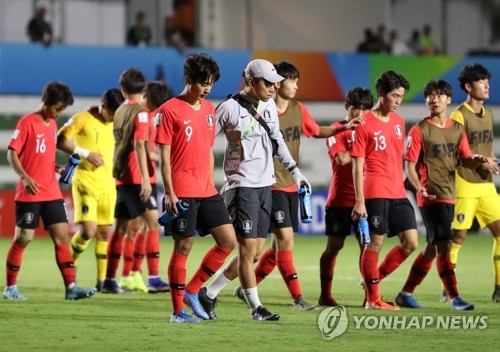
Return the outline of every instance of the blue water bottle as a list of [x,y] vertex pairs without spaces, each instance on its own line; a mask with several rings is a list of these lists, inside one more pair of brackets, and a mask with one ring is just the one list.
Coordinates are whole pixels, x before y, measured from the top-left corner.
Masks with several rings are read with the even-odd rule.
[[[166,226],[169,222],[173,220],[175,217],[169,214],[168,214],[165,210],[157,220],[158,224],[162,226]],[[178,202],[176,203],[179,214],[184,211],[188,210],[189,204],[186,200],[178,200]]]
[[358,222],[358,226],[360,235],[360,241],[362,245],[366,245],[370,243],[371,242],[369,229],[369,225],[367,220],[366,217],[361,217]]
[[63,185],[68,185],[71,181],[77,166],[80,162],[80,158],[78,154],[72,154],[69,159],[59,179],[59,183]]
[[311,195],[309,187],[305,183],[301,183],[301,187],[299,189],[298,193],[299,197],[299,201],[300,215],[302,223],[311,223],[312,221]]

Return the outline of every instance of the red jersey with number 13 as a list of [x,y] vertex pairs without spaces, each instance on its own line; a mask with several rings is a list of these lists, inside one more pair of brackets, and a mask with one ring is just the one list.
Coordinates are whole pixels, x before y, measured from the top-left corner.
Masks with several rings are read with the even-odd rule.
[[405,138],[405,123],[403,118],[395,112],[391,112],[389,120],[385,122],[376,117],[372,112],[368,112],[362,116],[365,120],[365,124],[360,124],[355,130],[351,155],[353,157],[364,158],[364,195],[365,199],[383,198],[386,199],[398,199],[407,198],[406,192],[404,187],[403,170],[403,157]]

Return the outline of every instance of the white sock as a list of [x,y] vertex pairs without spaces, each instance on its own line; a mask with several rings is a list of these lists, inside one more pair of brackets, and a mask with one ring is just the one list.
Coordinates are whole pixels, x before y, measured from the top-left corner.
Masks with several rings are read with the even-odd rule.
[[259,298],[258,294],[257,287],[252,287],[254,288],[242,289],[243,293],[246,301],[251,310],[253,310],[257,308],[262,305]]
[[219,272],[214,275],[214,277],[210,283],[207,287],[207,293],[206,291],[207,296],[211,299],[215,299],[218,295],[220,291],[228,285],[231,281],[224,274],[222,268]]

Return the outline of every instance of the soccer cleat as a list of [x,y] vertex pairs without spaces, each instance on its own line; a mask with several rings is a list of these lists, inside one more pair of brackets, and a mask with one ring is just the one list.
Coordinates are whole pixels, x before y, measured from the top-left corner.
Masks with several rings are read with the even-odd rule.
[[185,310],[180,310],[177,314],[173,314],[171,315],[170,322],[175,323],[200,323],[200,320],[188,314]]
[[3,299],[14,300],[24,301],[28,299],[20,293],[17,287],[17,285],[12,285],[14,286],[6,287],[5,288],[3,292]]
[[400,307],[416,309],[422,308],[424,307],[420,306],[413,296],[414,295],[404,295],[400,292],[396,297],[395,301],[398,306]]
[[498,303],[500,302],[500,285],[495,285],[495,287],[494,291],[492,295],[492,298],[493,302]]
[[332,307],[340,305],[335,301],[335,299],[334,298],[330,296],[326,297],[320,296],[318,300],[318,304],[321,306],[330,306]]
[[307,311],[316,309],[316,306],[307,302],[302,296],[300,296],[295,299],[294,298],[293,310],[302,311]]
[[147,291],[147,292],[152,294],[157,293],[164,292],[168,292],[170,291],[170,287],[168,283],[164,282],[160,277],[156,277],[152,278],[149,278],[148,282]]
[[440,302],[443,303],[447,303],[451,300],[450,299],[446,290],[443,290],[441,293]]
[[129,291],[127,291],[118,285],[115,280],[109,279],[105,279],[105,280],[101,289],[101,293],[108,294],[108,293],[113,294],[122,294],[129,293]]
[[[138,272],[131,272],[130,278],[129,281],[129,289],[132,291],[144,292],[148,292],[148,290],[146,286],[143,281],[141,273],[137,271]],[[167,284],[162,281],[162,283],[166,284],[168,287],[168,284]]]
[[458,296],[451,300],[451,306],[453,310],[474,310],[475,306],[465,301],[459,296]]
[[75,284],[71,289],[67,289],[65,295],[65,299],[68,300],[77,300],[89,298],[93,296],[97,292],[96,288],[85,289],[80,287]]
[[367,301],[365,305],[365,309],[370,310],[378,310],[397,311],[401,309],[398,306],[389,304],[390,303],[386,302],[381,298],[377,300],[372,302]]
[[103,284],[104,284],[104,280],[98,279],[97,283],[96,283],[95,287],[97,291],[97,292],[101,292]]
[[127,291],[132,291],[131,284],[131,277],[129,276],[124,277],[122,276],[119,281],[118,284],[118,286]]
[[277,314],[273,314],[270,312],[264,307],[263,306],[259,306],[258,308],[252,310],[252,314],[253,320],[260,321],[278,321],[281,317]]
[[191,307],[192,312],[198,317],[204,320],[209,320],[210,318],[208,314],[205,311],[200,302],[198,298],[198,294],[196,293],[189,293],[186,289],[184,292],[184,303],[185,303],[190,307]]
[[241,287],[242,286],[238,286],[234,289],[233,296],[237,297],[249,308],[251,307],[249,307],[244,295],[243,290]]
[[210,320],[218,320],[218,318],[215,311],[215,308],[217,304],[217,298],[216,296],[213,300],[207,296],[207,289],[206,287],[202,287],[199,292],[198,294],[198,298],[201,305],[210,318]]

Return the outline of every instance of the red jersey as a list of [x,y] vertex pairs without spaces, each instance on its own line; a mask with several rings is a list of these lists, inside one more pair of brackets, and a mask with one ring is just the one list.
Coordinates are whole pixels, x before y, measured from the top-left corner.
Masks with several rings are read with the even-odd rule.
[[171,170],[172,186],[177,197],[200,198],[210,197],[218,193],[211,179],[212,167],[210,162],[215,136],[215,108],[209,101],[202,101],[200,109],[196,111],[187,103],[176,96],[163,104],[159,109],[161,120],[157,130],[156,143],[171,146]]
[[[149,113],[150,123],[149,139],[148,140],[150,147],[150,151],[151,153],[155,153],[157,144],[156,143],[156,127],[159,120],[158,112],[158,108]],[[151,164],[153,172],[153,174],[150,178],[150,183],[152,184],[156,184],[157,180],[156,171],[156,164],[155,162],[151,160]]]
[[[128,156],[127,166],[123,178],[117,181],[117,185],[124,184],[142,184],[142,175],[138,163],[135,151],[134,145],[136,140],[142,140],[146,142],[149,141],[150,127],[149,112],[146,110],[140,112],[135,116],[134,123],[134,130],[133,135],[131,139],[132,149]],[[127,100],[122,104],[139,104],[136,102],[131,100]]]
[[[336,155],[341,152],[349,152],[352,148],[352,130],[346,130],[336,135],[331,137],[326,140],[326,143],[332,167],[332,178],[327,197],[326,205],[332,207],[347,207],[352,208],[355,204],[355,194],[352,173],[352,163],[345,165],[338,164],[335,160]],[[344,120],[331,125],[337,127],[347,124],[347,121]]]
[[8,148],[17,152],[21,164],[27,174],[37,182],[38,186],[38,193],[34,195],[28,193],[23,185],[22,180],[19,180],[16,190],[15,197],[15,201],[26,202],[38,202],[62,199],[62,195],[55,174],[55,167],[57,132],[57,125],[54,119],[49,119],[46,124],[39,115],[32,113],[21,118],[18,122],[14,133],[9,144]]
[[[417,170],[420,177],[420,183],[430,194],[438,196],[435,200],[425,200],[418,191],[417,194],[417,203],[419,207],[426,206],[439,202],[444,203],[455,204],[455,169],[459,162],[458,158],[469,158],[472,154],[463,126],[447,118],[444,128],[437,127],[429,117],[418,124],[412,127],[409,133],[405,160],[417,163]],[[422,134],[422,127],[424,127],[428,137],[424,138]]]
[[365,199],[383,198],[386,199],[398,199],[407,198],[406,192],[404,187],[403,172],[403,160],[405,129],[405,123],[402,117],[395,112],[391,112],[388,122],[383,122],[370,111],[363,115],[366,124],[360,124],[355,130],[351,155],[353,157],[364,158],[364,195]]

